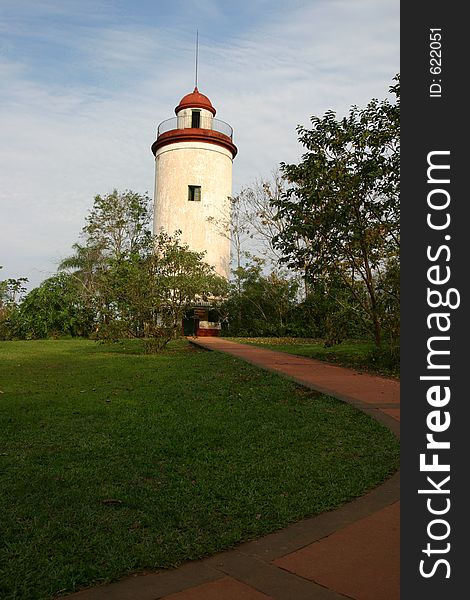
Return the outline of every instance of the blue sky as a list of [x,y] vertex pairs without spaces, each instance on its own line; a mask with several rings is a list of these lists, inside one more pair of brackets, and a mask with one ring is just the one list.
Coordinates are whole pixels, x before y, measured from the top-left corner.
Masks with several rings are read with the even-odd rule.
[[232,124],[239,153],[234,162],[234,194],[258,178],[267,177],[280,162],[297,162],[302,154],[295,128],[299,124],[308,126],[310,117],[332,109],[342,116],[353,103],[363,107],[372,97],[384,98],[399,66],[399,0],[241,0],[237,2],[218,0],[0,0],[0,266],[0,278],[27,276],[32,287],[55,272],[58,261],[69,254],[95,196],[117,189],[130,189],[153,196],[154,164],[150,149],[158,122],[171,117],[181,97],[193,89],[195,31],[199,29],[199,88],[217,108],[217,117]]

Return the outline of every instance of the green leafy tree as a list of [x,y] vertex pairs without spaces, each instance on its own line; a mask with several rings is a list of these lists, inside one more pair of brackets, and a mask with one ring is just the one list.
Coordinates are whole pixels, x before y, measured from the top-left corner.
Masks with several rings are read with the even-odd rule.
[[[314,284],[309,287],[308,293],[297,306],[294,315],[292,329],[292,335],[322,338],[326,347],[340,343],[346,339],[362,338],[368,335],[368,323],[363,317],[362,311],[358,310],[355,300],[351,293],[349,286],[344,283],[341,278],[331,275],[326,275],[321,278],[317,277]],[[359,283],[357,283],[357,294],[365,293]]]
[[147,195],[141,195],[130,190],[120,192],[116,189],[111,193],[103,196],[97,195],[94,199],[94,204],[86,220],[82,233],[85,238],[87,247],[99,249],[105,256],[116,259],[139,253],[142,248],[146,248],[151,234],[151,222],[152,218],[151,203]]
[[227,332],[234,335],[251,336],[281,336],[289,332],[293,310],[296,305],[298,282],[293,278],[288,277],[276,271],[264,274],[265,260],[254,256],[247,265],[239,267],[235,270],[235,278],[231,286],[230,294],[224,306],[225,319],[227,323]]
[[396,264],[399,248],[399,77],[390,89],[395,96],[395,102],[372,100],[364,110],[353,105],[347,117],[338,120],[334,112],[329,110],[323,117],[311,117],[312,129],[298,128],[299,138],[306,151],[299,164],[282,165],[283,174],[291,185],[284,195],[274,201],[285,228],[274,239],[274,244],[282,252],[289,267],[302,270],[308,265],[308,277],[312,285],[326,278],[339,278],[348,287],[357,309],[369,324],[377,346],[381,344],[384,322],[383,305],[379,297],[378,282],[386,283],[384,274],[392,263]]
[[148,350],[160,350],[172,339],[181,334],[182,320],[188,310],[202,300],[206,302],[210,300],[213,307],[225,296],[227,284],[225,280],[214,272],[214,268],[204,262],[204,253],[191,251],[187,245],[180,243],[180,231],[171,236],[161,231],[152,241],[144,255],[138,256],[134,255],[125,260],[117,260],[111,263],[104,279],[108,299],[107,318],[99,327],[97,335],[101,338],[145,337]]
[[62,335],[85,336],[89,334],[93,326],[93,315],[80,301],[73,281],[70,276],[60,273],[47,279],[27,294],[11,318],[11,328],[13,336],[25,339],[36,339]]
[[[61,261],[58,270],[70,274],[75,283],[76,291],[85,307],[95,315],[96,326],[107,323],[112,317],[114,306],[110,295],[113,291],[110,286],[110,270],[112,267],[115,278],[118,271],[126,271],[131,263],[139,262],[140,258],[147,255],[149,249],[152,245],[151,224],[152,218],[151,203],[147,195],[141,195],[130,190],[121,191],[115,190],[111,193],[103,196],[97,195],[81,233],[82,242],[73,245],[74,254]],[[123,263],[121,270],[118,266]]]
[[[25,284],[28,282],[28,278],[9,278],[4,280],[0,280],[0,339],[9,339],[12,335],[11,320],[14,316],[23,297],[26,292],[26,288]],[[0,270],[4,267],[0,266]]]

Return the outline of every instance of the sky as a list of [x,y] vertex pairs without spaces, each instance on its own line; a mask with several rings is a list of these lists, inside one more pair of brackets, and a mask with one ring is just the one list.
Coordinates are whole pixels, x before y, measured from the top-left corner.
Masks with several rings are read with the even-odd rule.
[[364,106],[373,98],[385,99],[399,66],[399,0],[111,0],[0,0],[0,266],[0,279],[28,277],[30,289],[55,273],[60,260],[70,255],[96,195],[127,189],[153,197],[154,159],[150,149],[159,122],[174,116],[174,109],[182,97],[194,89],[196,28],[199,32],[198,90],[209,97],[216,109],[218,118],[231,124],[238,153],[233,165],[233,195],[262,178],[268,178],[281,162],[298,163],[303,153],[295,127],[310,125],[310,118],[332,110],[342,117],[352,105]]

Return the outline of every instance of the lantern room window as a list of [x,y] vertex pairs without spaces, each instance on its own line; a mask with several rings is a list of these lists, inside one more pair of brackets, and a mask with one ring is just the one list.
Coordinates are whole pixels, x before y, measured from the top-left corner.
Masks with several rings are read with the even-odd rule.
[[191,125],[192,128],[200,128],[200,121],[201,111],[197,110],[192,110]]
[[189,185],[188,188],[188,200],[191,201],[200,201],[201,199],[201,186]]

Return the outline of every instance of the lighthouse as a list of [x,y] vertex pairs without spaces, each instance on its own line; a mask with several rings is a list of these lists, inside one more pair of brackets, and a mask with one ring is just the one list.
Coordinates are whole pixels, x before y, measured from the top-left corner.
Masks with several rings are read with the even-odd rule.
[[216,110],[207,96],[200,93],[196,85],[193,91],[182,98],[175,110],[176,117],[164,121],[158,126],[156,140],[151,147],[155,158],[154,233],[164,230],[169,235],[180,229],[181,239],[191,250],[206,253],[204,259],[220,275],[228,279],[230,268],[230,199],[232,192],[232,162],[238,151],[233,142],[233,131],[231,126],[215,117]]

